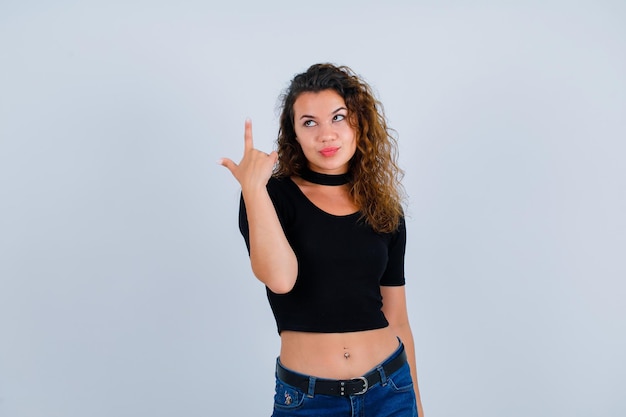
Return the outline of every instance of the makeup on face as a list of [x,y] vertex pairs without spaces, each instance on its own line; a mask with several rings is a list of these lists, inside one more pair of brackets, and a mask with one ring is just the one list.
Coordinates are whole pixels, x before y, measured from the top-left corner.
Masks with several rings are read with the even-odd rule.
[[348,118],[348,111],[343,97],[333,90],[325,90],[318,92],[304,92],[296,100],[293,106],[294,112],[294,123],[297,139],[313,171],[331,174],[345,173],[348,169],[348,164],[356,150],[356,136],[354,128],[350,124]]

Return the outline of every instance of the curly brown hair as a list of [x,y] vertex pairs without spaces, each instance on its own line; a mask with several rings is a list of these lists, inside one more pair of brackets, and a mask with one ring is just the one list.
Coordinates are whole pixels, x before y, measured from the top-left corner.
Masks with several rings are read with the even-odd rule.
[[294,104],[299,95],[305,92],[319,92],[325,90],[335,90],[344,100],[348,110],[348,119],[357,134],[357,149],[349,164],[350,184],[350,193],[355,203],[360,209],[363,218],[375,231],[383,233],[393,232],[399,227],[403,214],[402,204],[404,199],[404,191],[400,181],[404,173],[397,164],[397,142],[393,130],[387,126],[382,105],[374,96],[371,87],[348,67],[323,63],[313,65],[305,72],[295,76],[281,98],[280,126],[277,141],[278,162],[274,174],[278,177],[300,176],[303,168],[307,166],[307,160],[296,138],[294,123]]

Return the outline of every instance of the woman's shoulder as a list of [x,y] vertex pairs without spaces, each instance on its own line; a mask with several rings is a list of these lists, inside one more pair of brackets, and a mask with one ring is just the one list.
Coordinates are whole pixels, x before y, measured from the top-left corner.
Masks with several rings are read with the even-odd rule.
[[267,186],[268,192],[274,201],[293,201],[298,195],[299,190],[297,186],[290,177],[284,176],[277,176],[273,175],[268,181]]
[[267,186],[268,190],[273,191],[279,191],[288,192],[292,190],[293,182],[289,177],[284,176],[280,176],[272,175],[268,181]]
[[297,187],[290,177],[273,176],[268,180],[267,187],[268,193],[276,209],[279,216],[283,222],[293,218],[298,208],[302,203],[300,200]]

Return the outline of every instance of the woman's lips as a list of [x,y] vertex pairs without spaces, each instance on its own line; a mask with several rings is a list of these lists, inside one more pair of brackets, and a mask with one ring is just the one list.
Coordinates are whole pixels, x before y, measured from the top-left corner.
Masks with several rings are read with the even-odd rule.
[[337,147],[328,147],[321,150],[320,149],[320,153],[325,157],[329,157],[332,156],[337,153],[337,151],[341,148]]

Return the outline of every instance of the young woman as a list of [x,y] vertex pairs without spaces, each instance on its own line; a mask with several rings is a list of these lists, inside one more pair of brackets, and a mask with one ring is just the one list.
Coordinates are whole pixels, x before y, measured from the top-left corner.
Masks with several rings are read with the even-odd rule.
[[276,151],[267,154],[254,148],[250,120],[245,122],[244,155],[239,165],[224,157],[221,162],[241,184],[240,228],[248,248],[253,274],[267,286],[267,294],[281,338],[281,348],[276,370],[276,390],[273,416],[423,416],[417,380],[413,339],[406,308],[404,266],[406,235],[402,206],[401,172],[396,163],[396,143],[387,126],[380,103],[374,98],[371,88],[350,69],[329,64],[316,64],[294,78],[284,96]]

